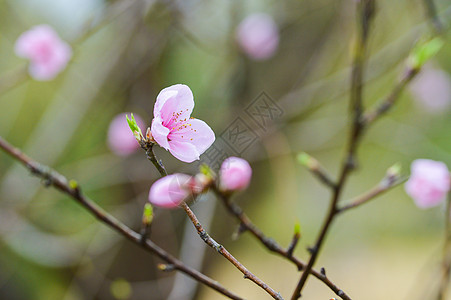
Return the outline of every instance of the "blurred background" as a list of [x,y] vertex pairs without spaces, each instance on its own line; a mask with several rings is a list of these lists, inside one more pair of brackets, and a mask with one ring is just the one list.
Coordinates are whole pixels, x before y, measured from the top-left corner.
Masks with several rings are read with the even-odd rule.
[[[207,151],[200,159],[214,166],[223,155],[241,156],[251,162],[254,174],[250,188],[234,198],[263,231],[286,247],[290,241],[295,223],[301,223],[302,239],[294,254],[308,260],[307,246],[313,243],[327,209],[329,192],[295,161],[296,154],[303,150],[314,156],[335,176],[339,168],[346,138],[352,41],[355,36],[355,0],[226,1],[177,0],[0,0],[0,135],[39,161],[78,181],[87,195],[127,225],[139,231],[142,211],[151,185],[159,176],[142,151],[120,151],[109,133],[110,124],[119,113],[134,112],[149,126],[156,97],[161,89],[176,83],[186,83],[193,91],[196,105],[193,116],[207,122],[216,133],[215,153]],[[181,274],[161,272],[156,267],[160,260],[120,237],[67,197],[44,186],[6,155],[0,154],[0,299],[224,299],[222,295],[194,282]],[[345,214],[334,223],[316,267],[326,266],[328,277],[354,299],[431,299],[437,289],[443,232],[444,207],[420,211],[406,195],[402,187],[398,187],[368,204]],[[400,161],[407,175],[412,159],[423,158],[441,160],[451,166],[451,45],[447,42],[436,58],[428,64],[402,96],[394,109],[369,130],[359,151],[359,167],[345,188],[344,199],[351,199],[377,184],[390,166]],[[369,43],[370,58],[365,76],[364,106],[370,107],[387,94],[405,69],[405,61],[416,40],[434,33],[423,0],[379,0]],[[157,209],[150,237],[160,246],[247,299],[265,299],[269,297],[199,239],[183,211]],[[300,276],[295,267],[283,259],[271,254],[247,233],[233,239],[238,224],[212,194],[206,194],[191,206],[213,237],[254,273],[286,297],[290,296]],[[52,81],[35,81],[27,75],[27,61],[14,55],[14,44],[20,34],[38,24],[49,24],[72,47],[73,57],[66,69]],[[156,152],[170,172],[196,173],[200,163],[184,164],[159,147]],[[330,299],[336,295],[312,276],[303,292],[304,299]],[[271,47],[260,52],[262,45],[242,45],[247,26],[253,37],[261,35]],[[446,0],[436,0],[437,10],[444,25],[451,21],[451,4]],[[265,14],[263,29],[241,22],[255,13]],[[227,132],[237,126],[246,129],[247,136],[240,142],[231,139]],[[265,118],[254,113],[265,102],[275,114]]]

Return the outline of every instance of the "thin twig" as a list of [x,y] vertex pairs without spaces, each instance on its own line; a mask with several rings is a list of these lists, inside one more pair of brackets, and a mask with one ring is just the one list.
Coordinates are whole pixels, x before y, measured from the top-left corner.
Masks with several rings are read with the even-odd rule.
[[425,7],[427,15],[431,22],[435,30],[439,34],[443,32],[444,28],[444,27],[437,13],[437,9],[435,4],[433,0],[423,0],[423,3]]
[[[273,239],[266,236],[249,218],[237,204],[229,200],[229,196],[222,193],[214,186],[211,188],[222,201],[227,210],[239,220],[242,227],[247,230],[265,246],[269,250],[290,261],[297,266],[298,270],[304,269],[306,264],[293,255],[290,255],[289,251],[281,246]],[[345,300],[351,300],[351,298],[341,289],[336,285],[324,274],[312,269],[311,273],[330,288],[338,296]]]
[[300,239],[301,235],[299,231],[295,231],[295,233],[294,233],[291,241],[287,249],[287,253],[289,256],[293,256],[293,254],[294,250],[298,243]]
[[363,118],[363,125],[366,127],[375,121],[388,111],[396,102],[404,89],[419,72],[419,69],[409,68],[404,74],[400,81],[397,83],[389,95],[384,99],[381,102],[376,108],[366,113]]
[[41,178],[50,185],[63,193],[68,195],[81,205],[101,222],[107,225],[127,239],[159,257],[163,260],[174,266],[174,268],[186,274],[196,280],[206,285],[231,299],[235,299],[239,300],[243,299],[230,291],[212,279],[196,270],[191,268],[180,261],[148,239],[143,243],[141,243],[141,235],[130,228],[105,211],[89,198],[83,195],[78,185],[70,185],[67,179],[60,174],[46,166],[40,164],[32,159],[0,137],[0,148],[16,160],[20,162],[28,168],[32,174]]
[[151,161],[159,172],[162,177],[166,176],[168,175],[166,170],[163,164],[156,156],[153,151],[153,148],[154,144],[149,144],[151,145],[140,146],[146,151],[146,155],[149,161]]
[[310,258],[292,295],[291,300],[296,300],[301,296],[301,292],[315,263],[327,233],[337,213],[340,196],[349,174],[356,167],[355,154],[363,128],[362,120],[363,106],[363,78],[366,55],[367,42],[371,23],[375,13],[375,0],[363,0],[358,2],[357,13],[358,20],[357,27],[358,32],[351,76],[351,84],[350,101],[352,112],[352,123],[348,142],[346,158],[342,166],[337,184],[334,188],[327,215],[315,244],[310,250],[311,254]]
[[273,299],[283,300],[282,296],[268,285],[256,276],[251,272],[243,265],[220,244],[213,239],[207,232],[203,227],[195,215],[186,203],[182,203],[181,206],[185,211],[196,229],[201,239],[208,245],[219,253],[235,266],[237,269],[243,273],[245,279],[249,279],[266,291]]
[[[275,299],[283,300],[282,296],[265,283],[251,272],[234,257],[221,245],[214,240],[206,231],[195,215],[186,203],[183,202],[180,206],[184,209],[186,213],[196,229],[201,239],[208,245],[214,249],[233,264],[237,269],[243,273],[245,279],[249,279],[259,286],[263,289]],[[141,147],[146,151],[147,158],[151,161],[158,170],[162,177],[167,176],[167,173],[163,164],[156,156],[153,151],[153,144],[142,143]]]
[[332,178],[320,163],[317,159],[304,152],[301,152],[297,157],[298,161],[304,166],[315,176],[324,184],[330,188],[335,189],[336,185]]
[[441,282],[439,291],[438,300],[444,300],[448,299],[447,297],[450,284],[451,268],[451,193],[449,193],[447,201],[447,205],[445,211],[445,235],[443,252],[442,267],[442,271]]
[[360,206],[374,199],[378,196],[391,189],[405,182],[409,177],[399,178],[399,179],[387,182],[385,179],[377,185],[365,193],[359,196],[353,200],[351,200],[349,204],[343,206],[337,210],[337,214],[342,213],[346,211]]

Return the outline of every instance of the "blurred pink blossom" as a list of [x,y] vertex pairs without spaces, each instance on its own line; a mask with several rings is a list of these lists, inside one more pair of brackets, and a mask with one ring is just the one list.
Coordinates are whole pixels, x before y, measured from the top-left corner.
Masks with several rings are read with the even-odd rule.
[[154,117],[151,127],[151,134],[155,141],[162,147],[167,150],[179,160],[189,163],[199,159],[199,156],[207,150],[213,143],[215,139],[214,131],[204,122],[198,119],[190,118],[194,105],[193,94],[189,87],[181,84],[177,84],[166,88],[161,91],[158,96],[154,108]]
[[65,68],[72,55],[72,51],[70,46],[60,38],[53,28],[47,25],[38,25],[23,33],[17,40],[15,46],[15,52],[18,56],[29,59],[29,73],[34,79],[43,81],[52,79]]
[[151,186],[149,194],[149,201],[154,205],[167,208],[173,208],[179,205],[191,194],[191,190],[193,178],[191,176],[184,174],[176,173],[171,175],[166,176],[158,180]]
[[417,77],[411,84],[409,89],[418,105],[426,110],[430,113],[440,113],[448,110],[451,106],[451,78],[448,73],[442,70],[429,67],[424,67]]
[[[123,113],[116,116],[111,122],[109,126],[108,133],[108,144],[111,151],[117,155],[121,156],[125,156],[129,155],[135,151],[140,147],[138,142],[135,138],[127,123],[126,119],[126,115],[127,114]],[[135,118],[138,125],[144,133],[145,131],[145,123],[139,116],[135,114]]]
[[255,13],[246,17],[239,25],[237,29],[236,36],[237,42],[245,53],[251,58],[255,60],[264,60],[272,57],[278,48],[279,40],[279,33],[278,28],[271,16],[263,13]]
[[416,159],[411,166],[411,176],[405,185],[405,189],[408,195],[413,198],[416,205],[420,208],[427,208],[439,205],[443,201],[445,200],[451,184],[449,171],[447,167],[444,163],[427,159]]
[[252,170],[248,162],[242,158],[234,157],[230,157],[225,159],[221,166],[220,173],[220,186],[221,190],[228,191],[243,190],[247,188],[250,182],[252,174]]

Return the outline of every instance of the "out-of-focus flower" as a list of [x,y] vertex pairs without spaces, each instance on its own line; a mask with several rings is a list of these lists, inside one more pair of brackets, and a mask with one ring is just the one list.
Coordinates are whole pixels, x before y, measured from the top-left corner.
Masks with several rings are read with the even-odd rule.
[[176,207],[186,200],[191,193],[192,189],[192,183],[193,179],[191,176],[184,174],[177,173],[170,175],[166,176],[158,180],[151,186],[149,194],[149,202],[157,206],[168,208],[172,208]]
[[242,158],[234,157],[230,157],[225,159],[221,166],[220,173],[220,189],[224,191],[230,191],[243,190],[247,188],[250,182],[252,174],[252,170],[248,162]]
[[199,156],[207,150],[213,143],[215,139],[214,131],[204,122],[198,119],[190,118],[194,105],[193,94],[189,87],[181,84],[177,84],[166,88],[161,91],[158,96],[154,108],[154,117],[151,127],[151,133],[154,140],[162,147],[167,150],[179,160],[189,163],[199,159]]
[[64,69],[72,56],[72,51],[70,46],[60,38],[53,28],[47,25],[38,25],[23,33],[17,40],[15,46],[15,54],[21,57],[26,58],[30,61],[29,68],[29,73],[34,79],[43,81],[52,79]]
[[[120,156],[125,156],[129,155],[135,151],[139,148],[139,144],[130,130],[126,120],[126,114],[124,113],[116,116],[111,122],[109,126],[108,133],[108,144],[111,151]],[[139,116],[135,115],[136,122],[141,129],[145,128],[144,122]]]
[[449,74],[442,70],[429,67],[424,67],[417,77],[412,83],[409,88],[418,106],[426,110],[430,113],[441,113],[447,110],[451,107],[451,78]]
[[273,56],[277,49],[279,44],[279,33],[278,28],[271,16],[263,13],[256,13],[248,16],[238,26],[236,34],[236,38],[239,45],[246,54],[251,58],[255,60],[264,60]]
[[451,184],[449,171],[447,167],[444,163],[427,159],[416,159],[411,166],[411,176],[405,185],[405,189],[408,195],[413,198],[416,205],[421,208],[427,208],[439,205],[442,201],[446,200],[446,196],[450,189],[450,184]]

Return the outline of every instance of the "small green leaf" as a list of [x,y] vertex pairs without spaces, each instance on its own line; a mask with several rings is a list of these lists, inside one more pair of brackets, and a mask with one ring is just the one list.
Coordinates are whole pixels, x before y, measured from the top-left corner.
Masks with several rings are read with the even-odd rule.
[[69,184],[70,188],[74,190],[78,188],[78,184],[77,181],[76,181],[72,179],[72,180],[69,181]]
[[308,154],[304,152],[302,152],[298,154],[297,159],[300,164],[306,167],[312,171],[313,171],[319,168],[319,164],[317,160]]
[[201,164],[199,168],[200,173],[201,173],[209,177],[211,177],[211,176],[213,173],[212,169],[206,164]]
[[299,222],[297,222],[294,227],[294,231],[295,235],[300,236],[301,234],[301,226]]
[[399,177],[402,169],[402,167],[401,163],[398,162],[392,166],[387,170],[387,174],[388,176],[392,176]]
[[143,216],[143,223],[147,225],[151,224],[151,223],[153,219],[153,208],[151,204],[150,203],[146,203],[144,207]]
[[443,46],[445,42],[441,38],[437,37],[424,42],[421,42],[416,45],[413,50],[409,57],[408,62],[412,68],[417,69],[421,68],[426,62],[436,55]]
[[304,152],[302,152],[297,155],[297,159],[300,164],[306,166],[308,166],[311,160],[311,156]]
[[142,134],[141,130],[138,125],[133,115],[133,113],[131,113],[131,117],[129,120],[128,115],[126,115],[126,119],[128,124],[136,139],[139,141],[141,140]]

